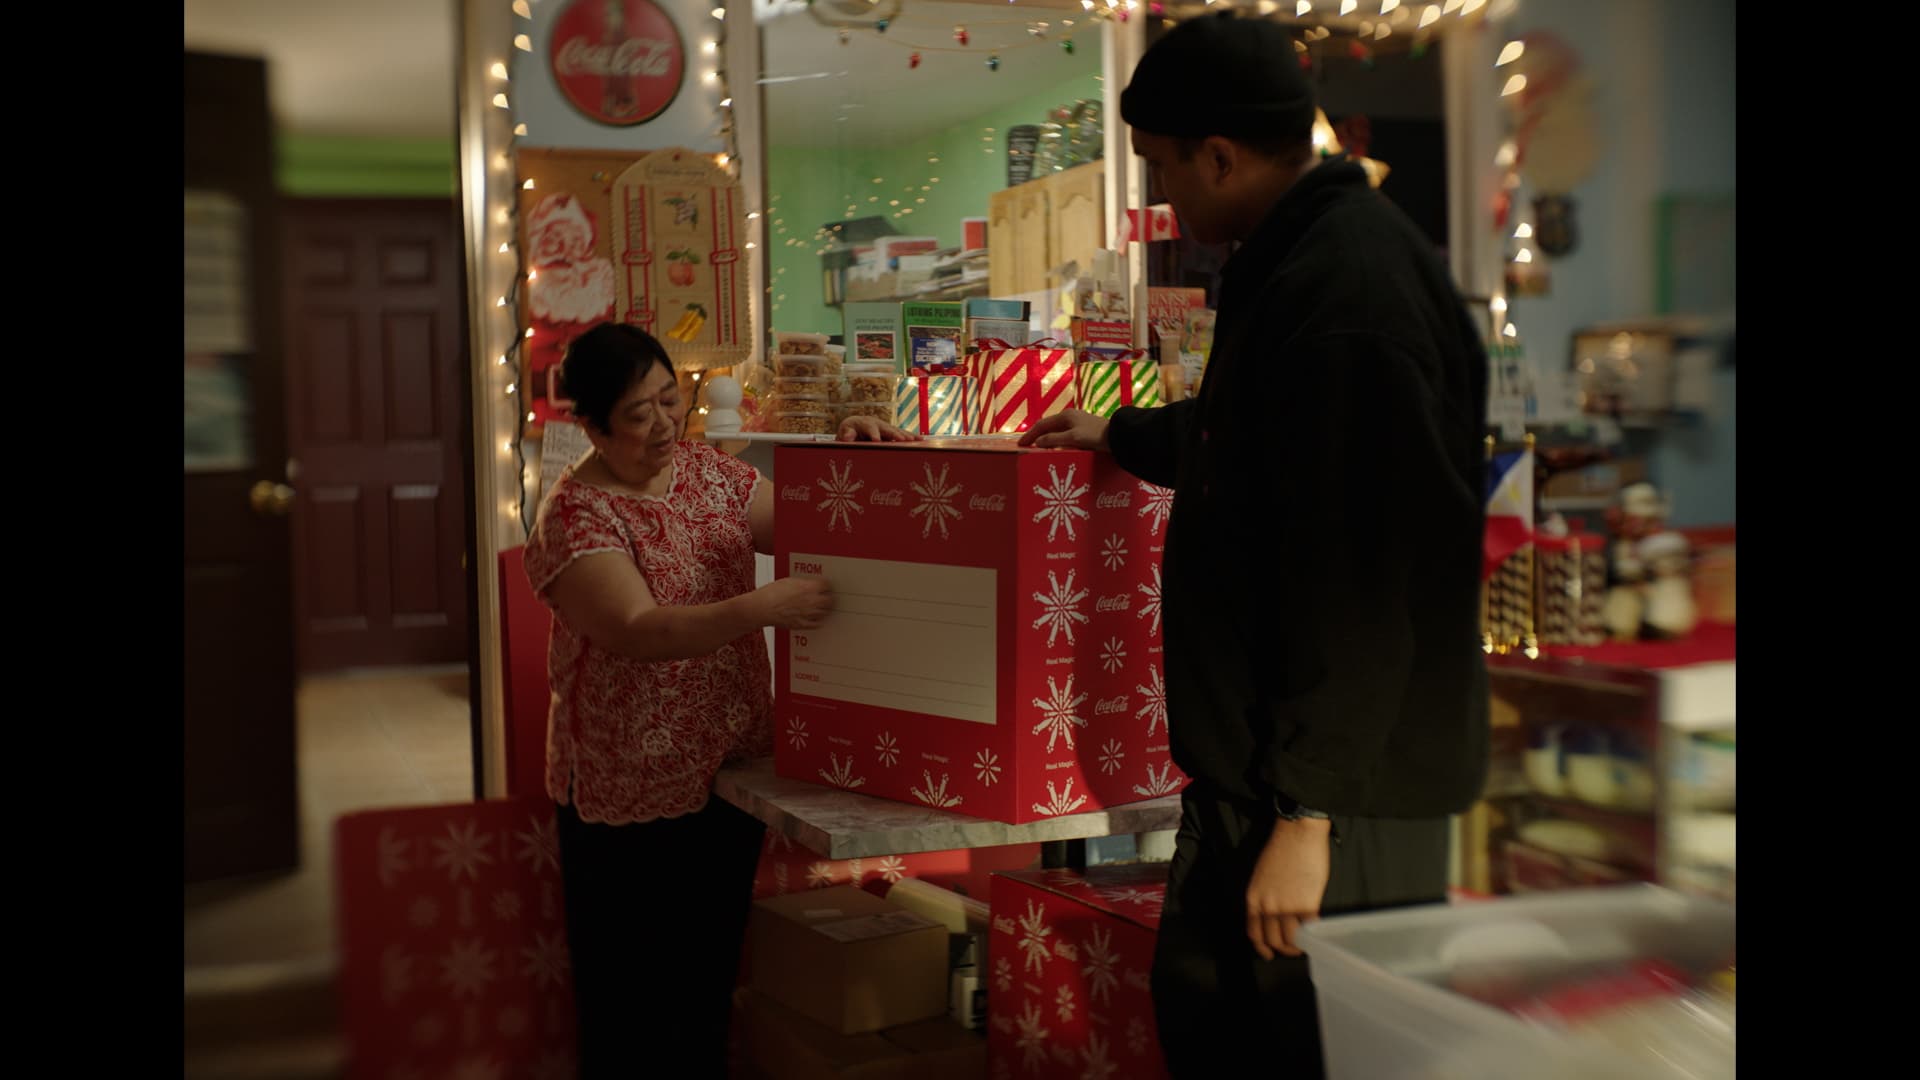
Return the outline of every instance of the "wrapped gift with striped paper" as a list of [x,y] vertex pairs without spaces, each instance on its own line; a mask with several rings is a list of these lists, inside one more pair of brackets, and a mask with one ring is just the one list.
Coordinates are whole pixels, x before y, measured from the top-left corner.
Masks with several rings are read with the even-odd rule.
[[1076,405],[1078,400],[1073,349],[1044,342],[1015,348],[998,341],[980,341],[969,362],[969,370],[976,383],[979,406],[979,434],[1024,433],[1038,420]]
[[975,388],[972,379],[963,375],[900,376],[896,381],[894,399],[894,425],[904,431],[925,436],[944,436],[974,434],[978,410],[973,407]]
[[1079,407],[1097,416],[1110,417],[1122,406],[1157,407],[1164,403],[1159,367],[1141,353],[1111,360],[1089,360],[1079,365],[1078,378]]

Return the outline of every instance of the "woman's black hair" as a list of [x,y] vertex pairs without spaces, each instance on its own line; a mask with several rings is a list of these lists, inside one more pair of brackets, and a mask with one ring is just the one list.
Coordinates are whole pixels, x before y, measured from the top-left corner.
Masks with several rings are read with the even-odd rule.
[[648,375],[656,363],[671,372],[675,370],[663,346],[653,337],[635,326],[605,321],[575,338],[567,348],[560,370],[561,391],[573,402],[572,413],[603,434],[610,433],[611,414],[616,404],[633,385]]

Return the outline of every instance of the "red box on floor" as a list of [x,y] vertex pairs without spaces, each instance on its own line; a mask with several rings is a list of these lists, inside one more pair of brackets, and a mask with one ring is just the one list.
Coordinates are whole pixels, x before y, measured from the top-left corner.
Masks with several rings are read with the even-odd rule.
[[992,893],[992,931],[989,937],[988,1054],[993,1076],[1055,1078],[1095,1077],[1158,1080],[1167,1076],[1154,1019],[1149,978],[1169,867],[1165,863],[1088,869],[1027,871],[995,875]]
[[905,445],[789,444],[776,449],[778,575],[822,575],[834,586],[835,610],[819,630],[776,634],[776,770],[779,775],[1016,824],[1166,795],[1185,785],[1169,756],[1160,633],[1160,562],[1172,492],[1137,481],[1104,456],[1078,451],[1021,451],[1008,439],[973,438]]

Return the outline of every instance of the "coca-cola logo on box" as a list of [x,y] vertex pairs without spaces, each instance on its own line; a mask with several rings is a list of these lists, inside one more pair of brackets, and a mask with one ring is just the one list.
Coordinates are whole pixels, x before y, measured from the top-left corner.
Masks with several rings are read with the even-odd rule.
[[681,37],[670,16],[651,0],[568,0],[553,22],[549,42],[550,71],[569,104],[593,121],[612,126],[631,126],[645,123],[663,114],[677,96],[685,71],[685,52]]

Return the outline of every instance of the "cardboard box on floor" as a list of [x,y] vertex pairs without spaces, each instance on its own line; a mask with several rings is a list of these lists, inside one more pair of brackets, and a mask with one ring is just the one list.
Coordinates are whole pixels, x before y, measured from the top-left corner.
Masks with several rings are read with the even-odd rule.
[[754,904],[749,923],[750,988],[840,1035],[861,1034],[946,1015],[948,1002],[949,936],[945,926],[855,887],[841,886],[761,899]]
[[762,995],[748,991],[740,995],[738,1019],[747,1057],[763,1080],[979,1080],[987,1074],[986,1042],[945,1017],[896,1027],[879,1032],[853,1035],[839,1034]]

